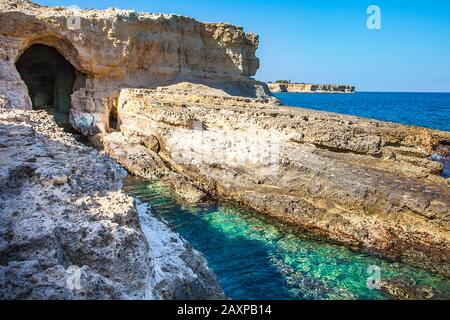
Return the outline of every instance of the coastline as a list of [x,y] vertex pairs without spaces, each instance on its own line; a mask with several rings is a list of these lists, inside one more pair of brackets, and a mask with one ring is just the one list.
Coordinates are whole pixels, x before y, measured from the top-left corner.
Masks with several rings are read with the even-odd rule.
[[[134,179],[126,183],[124,190],[150,204],[160,216],[167,220],[172,228],[181,234],[205,255],[227,295],[232,299],[243,300],[316,299],[359,299],[368,300],[399,299],[440,300],[448,298],[450,294],[450,278],[405,264],[384,259],[368,253],[361,253],[301,230],[294,226],[262,214],[235,201],[218,198],[197,204],[189,204],[176,194],[171,186],[159,181],[150,181]],[[383,270],[382,281],[380,290],[371,290],[366,287],[366,268],[371,265],[376,266]],[[281,275],[275,270],[285,270]],[[279,290],[270,290],[275,286]],[[286,285],[276,286],[286,282]]]
[[291,93],[275,93],[274,96],[281,101],[283,105],[301,108],[311,109],[319,111],[330,112],[346,115],[352,115],[375,120],[400,124],[418,127],[424,127],[435,130],[450,131],[450,107],[450,93],[408,93],[386,92],[357,92],[351,95],[343,94],[313,94]]
[[[74,10],[61,7],[44,7],[25,0],[2,0],[0,4],[0,200],[0,297],[6,299],[227,299],[204,257],[142,201],[125,193],[123,187],[127,172],[146,181],[163,181],[186,203],[199,204],[217,200],[225,200],[251,208],[257,213],[307,234],[358,252],[424,269],[433,274],[450,278],[450,191],[446,168],[435,155],[449,155],[450,132],[375,120],[358,116],[284,106],[269,90],[324,95],[339,93],[339,98],[357,98],[354,85],[282,83],[268,85],[253,79],[261,63],[255,54],[259,44],[259,36],[227,23],[204,23],[185,16],[143,13],[126,10],[76,10],[79,26],[72,26]],[[391,292],[415,284],[401,283],[384,284]],[[56,123],[52,114],[60,119],[74,134],[65,133]],[[76,135],[92,143],[95,149],[77,142]]]
[[[208,196],[221,196],[243,204],[263,213],[360,251],[369,252],[422,267],[449,276],[450,242],[446,217],[450,196],[444,187],[448,182],[441,177],[442,165],[428,159],[441,141],[448,140],[450,133],[349,116],[309,110],[245,101],[240,104],[238,98],[222,97],[221,113],[215,112],[219,97],[205,93],[187,96],[183,90],[166,87],[155,90],[122,90],[118,112],[121,124],[121,133],[107,135],[104,140],[107,152],[133,173],[148,179],[167,179],[176,185],[183,181],[184,188],[175,187],[179,193],[202,194],[198,199]],[[203,141],[200,150],[188,143],[195,132],[186,119],[199,118],[211,134],[225,125],[228,135],[237,132],[258,132],[258,128],[270,128],[281,141],[280,165],[273,176],[266,164],[252,166],[221,161],[217,166],[214,155],[220,152],[222,146],[212,144],[207,140]],[[177,149],[184,147],[205,162],[193,163],[174,158]],[[157,152],[148,150],[143,146],[145,139],[156,139],[161,149]],[[175,108],[179,96],[183,96],[184,108]],[[160,108],[154,101],[165,101],[165,108]],[[422,188],[427,188],[429,193],[421,193]],[[215,106],[211,107],[210,100],[216,101]],[[252,124],[244,119],[255,119]],[[137,159],[135,150],[141,150]],[[204,157],[205,151],[212,158]]]
[[295,83],[268,83],[269,90],[273,93],[306,93],[329,94],[353,94],[356,92],[354,86],[350,85],[326,84],[317,84]]

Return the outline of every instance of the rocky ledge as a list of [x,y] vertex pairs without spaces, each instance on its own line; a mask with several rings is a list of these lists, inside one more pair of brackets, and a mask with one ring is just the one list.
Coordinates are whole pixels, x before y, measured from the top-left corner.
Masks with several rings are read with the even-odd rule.
[[428,159],[433,153],[444,152],[450,140],[450,133],[298,108],[282,107],[257,99],[230,96],[219,90],[191,83],[151,90],[137,89],[125,89],[121,91],[117,112],[121,130],[104,137],[105,149],[130,171],[149,179],[164,179],[173,184],[181,195],[187,193],[186,199],[196,201],[208,197],[224,197],[246,205],[258,211],[353,249],[408,263],[450,276],[450,194],[449,181],[440,176],[443,169],[442,164]]
[[169,229],[164,222],[155,218],[147,207],[137,203],[133,199],[120,191],[121,182],[127,173],[115,161],[80,143],[57,127],[52,118],[45,112],[0,109],[0,299],[204,299],[225,298],[214,276],[208,269],[205,259],[176,234]]
[[[70,63],[69,69],[73,69],[75,79],[67,79],[68,72],[59,68],[55,90],[70,91],[70,96],[64,99],[70,102],[71,125],[85,135],[107,132],[112,125],[107,120],[113,112],[120,89],[125,87],[154,88],[162,84],[168,85],[187,80],[221,88],[234,95],[266,96],[270,94],[266,85],[251,78],[257,72],[259,61],[255,54],[259,43],[258,35],[244,32],[243,28],[224,23],[202,23],[192,18],[167,14],[138,13],[132,10],[109,9],[105,10],[73,10],[69,8],[41,6],[26,0],[0,0],[0,98],[8,108],[30,109],[42,106],[42,101],[60,101],[59,97],[49,99],[51,93],[43,89],[41,81],[34,83],[25,76],[30,67],[19,70],[16,65],[19,60],[25,63],[36,59],[41,62],[31,71],[30,79],[49,79],[42,75],[52,63],[52,57],[45,53],[40,57],[35,48],[45,48],[55,50]],[[71,84],[66,90],[60,86],[64,81]]]
[[316,84],[294,83],[269,83],[268,86],[271,92],[276,93],[284,92],[295,93],[355,93],[355,87],[350,85],[323,84]]

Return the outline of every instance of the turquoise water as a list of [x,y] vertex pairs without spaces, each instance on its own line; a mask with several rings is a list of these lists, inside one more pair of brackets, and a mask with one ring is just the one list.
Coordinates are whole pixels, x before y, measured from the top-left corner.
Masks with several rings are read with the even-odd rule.
[[285,105],[309,108],[316,110],[327,111],[358,116],[380,120],[396,122],[408,125],[414,125],[426,127],[439,130],[450,131],[450,93],[390,93],[361,92],[354,94],[309,94],[283,93],[275,94]]
[[206,257],[209,265],[216,275],[226,294],[233,299],[309,299],[389,299],[384,292],[367,289],[367,268],[373,265],[381,268],[381,278],[385,280],[402,278],[413,282],[418,286],[434,287],[440,294],[450,295],[450,280],[429,273],[423,270],[398,263],[393,263],[362,254],[353,252],[343,247],[315,240],[305,234],[299,233],[286,226],[264,218],[260,214],[245,208],[227,203],[209,204],[194,206],[182,204],[170,190],[161,184],[142,182],[130,178],[125,187],[125,191],[149,204],[179,233]]

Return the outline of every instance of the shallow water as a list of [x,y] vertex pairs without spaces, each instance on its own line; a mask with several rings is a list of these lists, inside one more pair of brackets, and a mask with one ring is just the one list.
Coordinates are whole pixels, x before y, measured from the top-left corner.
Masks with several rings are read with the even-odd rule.
[[194,206],[182,204],[168,188],[158,183],[147,183],[131,178],[126,184],[125,191],[143,201],[148,203],[157,211],[159,216],[167,221],[172,228],[180,234],[205,256],[210,267],[215,273],[226,294],[233,299],[389,299],[386,294],[378,290],[372,290],[367,287],[368,274],[366,269],[370,266],[377,266],[381,268],[381,278],[385,280],[402,278],[412,281],[418,286],[434,287],[440,294],[450,295],[450,280],[430,273],[426,271],[399,263],[393,263],[366,255],[353,252],[341,246],[334,245],[313,239],[305,234],[296,232],[291,228],[265,218],[252,210],[227,203]]

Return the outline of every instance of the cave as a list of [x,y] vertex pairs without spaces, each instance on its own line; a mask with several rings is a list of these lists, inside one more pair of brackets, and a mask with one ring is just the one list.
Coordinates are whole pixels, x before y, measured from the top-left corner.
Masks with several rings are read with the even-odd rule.
[[73,93],[76,80],[78,75],[81,75],[68,60],[66,60],[55,48],[40,44],[34,44],[27,49],[20,57],[16,63],[16,67],[27,87],[33,108],[37,110],[46,110],[54,116],[57,123],[65,128],[70,128],[69,115],[71,104],[71,94]]
[[113,109],[112,111],[111,109],[109,116],[109,120],[108,125],[109,123],[109,128],[110,132],[118,131],[119,128],[119,124],[117,115],[117,111]]

